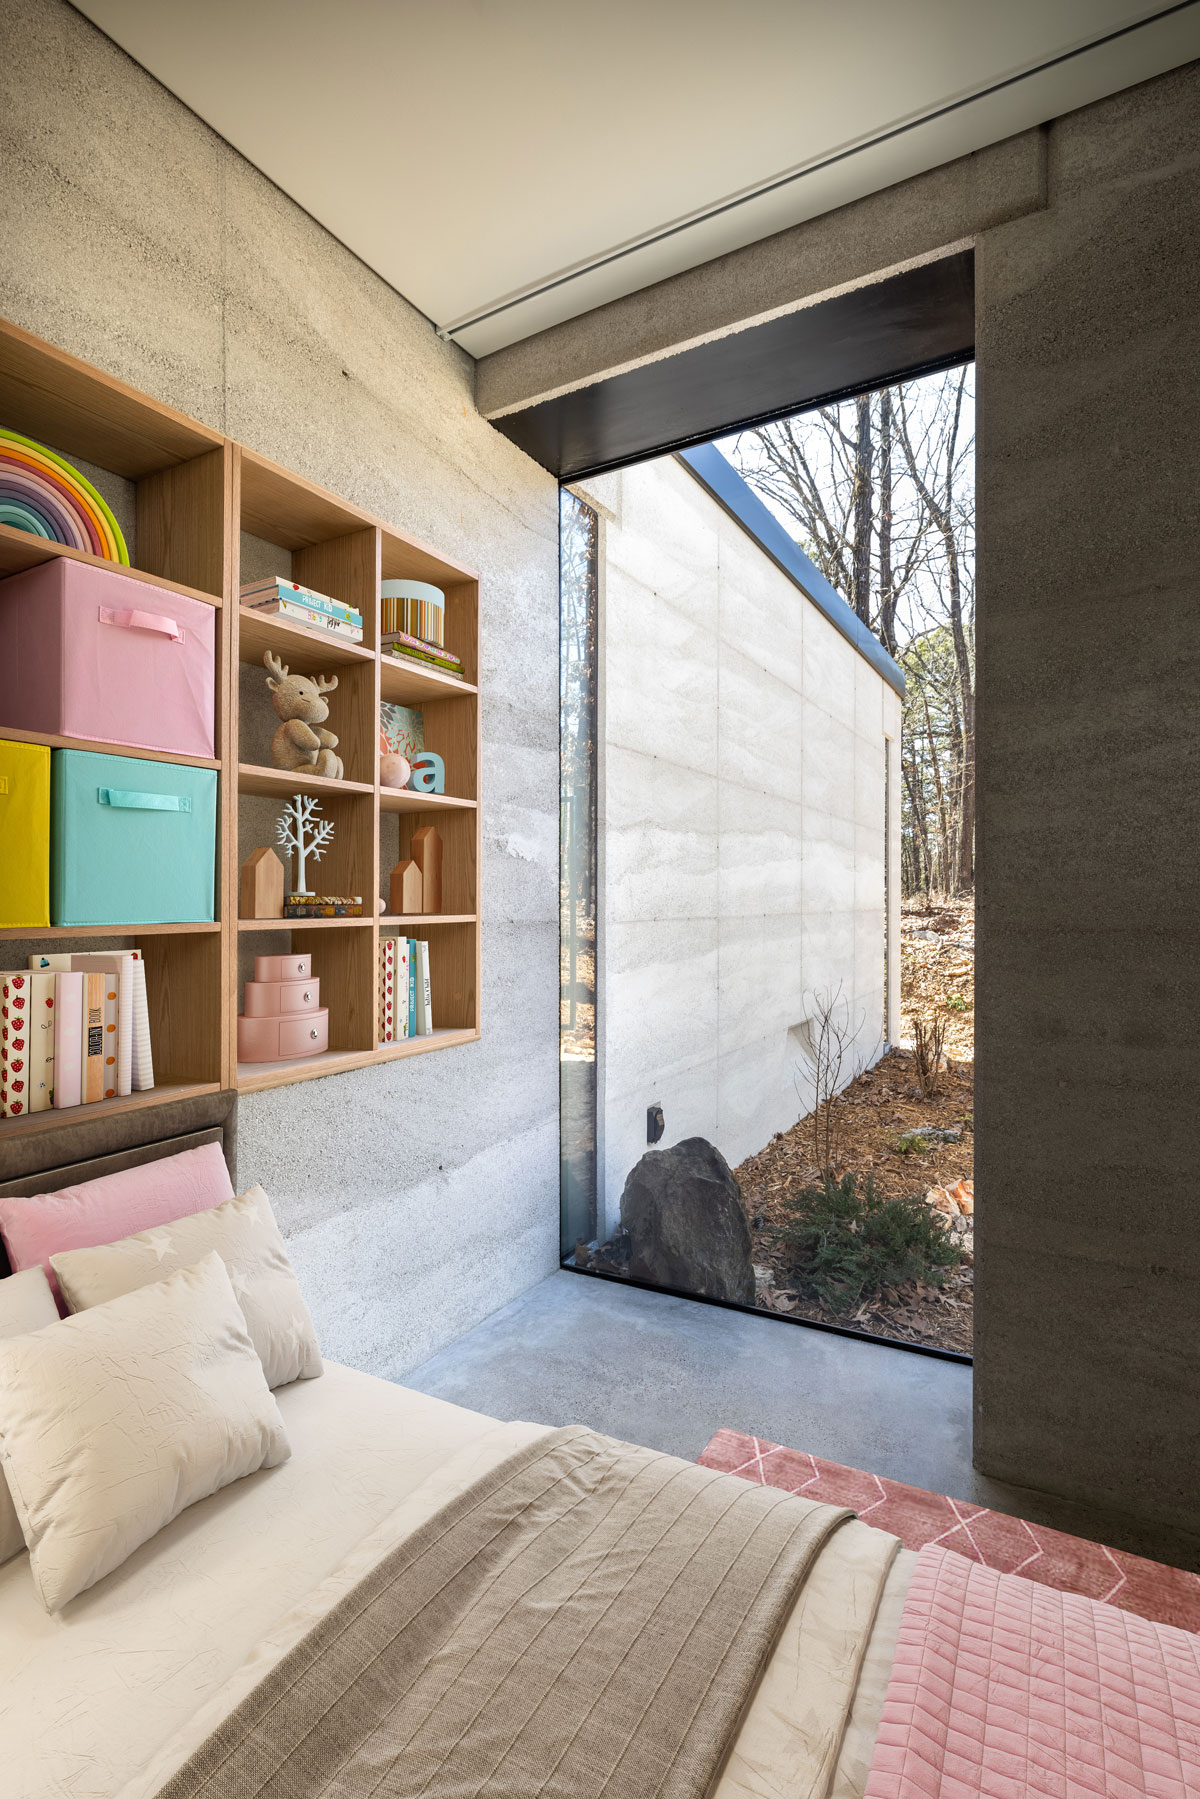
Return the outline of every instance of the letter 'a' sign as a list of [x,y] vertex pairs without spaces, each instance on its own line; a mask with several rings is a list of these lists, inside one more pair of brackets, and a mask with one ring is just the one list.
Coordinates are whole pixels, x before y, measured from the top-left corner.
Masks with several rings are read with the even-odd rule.
[[436,794],[445,794],[445,772],[443,759],[436,753],[425,751],[415,755],[412,760],[412,770],[408,784],[409,788],[418,792]]

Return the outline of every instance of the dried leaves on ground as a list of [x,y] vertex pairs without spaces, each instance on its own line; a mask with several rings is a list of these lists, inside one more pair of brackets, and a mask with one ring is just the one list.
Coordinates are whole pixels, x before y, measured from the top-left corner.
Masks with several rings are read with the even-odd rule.
[[[956,1183],[973,1181],[973,1128],[974,906],[970,898],[904,909],[901,935],[903,1036],[909,1047],[895,1050],[849,1085],[835,1102],[835,1177],[852,1172],[862,1181],[870,1174],[881,1197],[926,1196],[932,1190],[971,1192]],[[790,1217],[787,1201],[805,1187],[819,1183],[823,1171],[812,1163],[813,1121],[806,1117],[735,1169],[752,1225],[753,1260],[760,1273],[759,1304],[785,1315],[848,1325],[863,1332],[971,1353],[973,1326],[973,1219],[959,1216],[952,1226],[969,1253],[941,1291],[917,1281],[873,1295],[848,1316],[789,1288],[783,1233]],[[935,1097],[923,1098],[911,1050],[913,1017],[944,1022],[944,1062]],[[921,1130],[947,1133],[951,1140],[922,1138]]]
[[[972,1176],[973,1066],[954,1063],[943,1079],[942,1092],[932,1100],[922,1099],[910,1054],[895,1050],[849,1086],[835,1103],[841,1114],[834,1174],[873,1175],[876,1191],[884,1197],[923,1196],[933,1186],[948,1188]],[[791,1216],[786,1199],[821,1179],[811,1160],[812,1128],[805,1118],[735,1170],[751,1223],[753,1259],[757,1269],[771,1270],[772,1280],[761,1283],[760,1300],[765,1309],[846,1325],[869,1333],[971,1353],[973,1264],[970,1257],[949,1276],[943,1292],[915,1283],[871,1297],[850,1317],[816,1301],[801,1299],[786,1283],[787,1252],[781,1238]],[[959,1140],[931,1142],[918,1136],[922,1127],[959,1134]]]

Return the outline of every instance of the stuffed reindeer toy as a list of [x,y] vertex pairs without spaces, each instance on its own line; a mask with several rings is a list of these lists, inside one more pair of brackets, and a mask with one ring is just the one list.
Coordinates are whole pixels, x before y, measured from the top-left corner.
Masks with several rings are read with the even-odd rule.
[[343,763],[335,753],[338,736],[320,727],[330,712],[324,696],[338,687],[338,679],[318,675],[314,680],[298,674],[289,677],[288,669],[272,652],[265,652],[264,663],[270,671],[266,684],[272,693],[274,709],[281,722],[272,739],[271,753],[274,766],[292,772],[305,772],[336,779],[343,778]]

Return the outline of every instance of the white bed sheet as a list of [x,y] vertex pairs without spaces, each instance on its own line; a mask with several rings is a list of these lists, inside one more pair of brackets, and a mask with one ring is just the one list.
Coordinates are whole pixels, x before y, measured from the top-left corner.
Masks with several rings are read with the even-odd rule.
[[293,1447],[289,1462],[251,1476],[188,1509],[104,1581],[53,1617],[41,1609],[24,1554],[0,1567],[0,1790],[9,1799],[112,1799],[150,1764],[288,1614],[440,1467],[477,1444],[487,1465],[540,1427],[515,1427],[334,1364],[323,1375],[276,1392]]
[[[289,1463],[248,1478],[191,1508],[97,1587],[51,1618],[38,1604],[24,1555],[0,1568],[0,1792],[18,1799],[150,1799],[245,1694],[381,1557],[487,1469],[547,1427],[495,1420],[329,1363],[324,1376],[277,1392],[294,1449]],[[714,1799],[857,1799],[863,1790],[912,1559],[886,1534],[854,1522],[834,1534],[786,1625],[776,1653],[743,1723]]]

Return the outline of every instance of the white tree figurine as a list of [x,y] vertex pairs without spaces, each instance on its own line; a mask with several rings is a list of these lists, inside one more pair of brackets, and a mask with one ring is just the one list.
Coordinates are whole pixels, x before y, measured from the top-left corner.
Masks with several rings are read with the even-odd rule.
[[326,843],[333,837],[333,822],[322,820],[316,823],[314,816],[319,810],[318,800],[297,793],[276,822],[276,842],[288,852],[296,855],[296,882],[293,892],[302,895],[309,893],[305,883],[305,862],[309,855],[320,861]]

